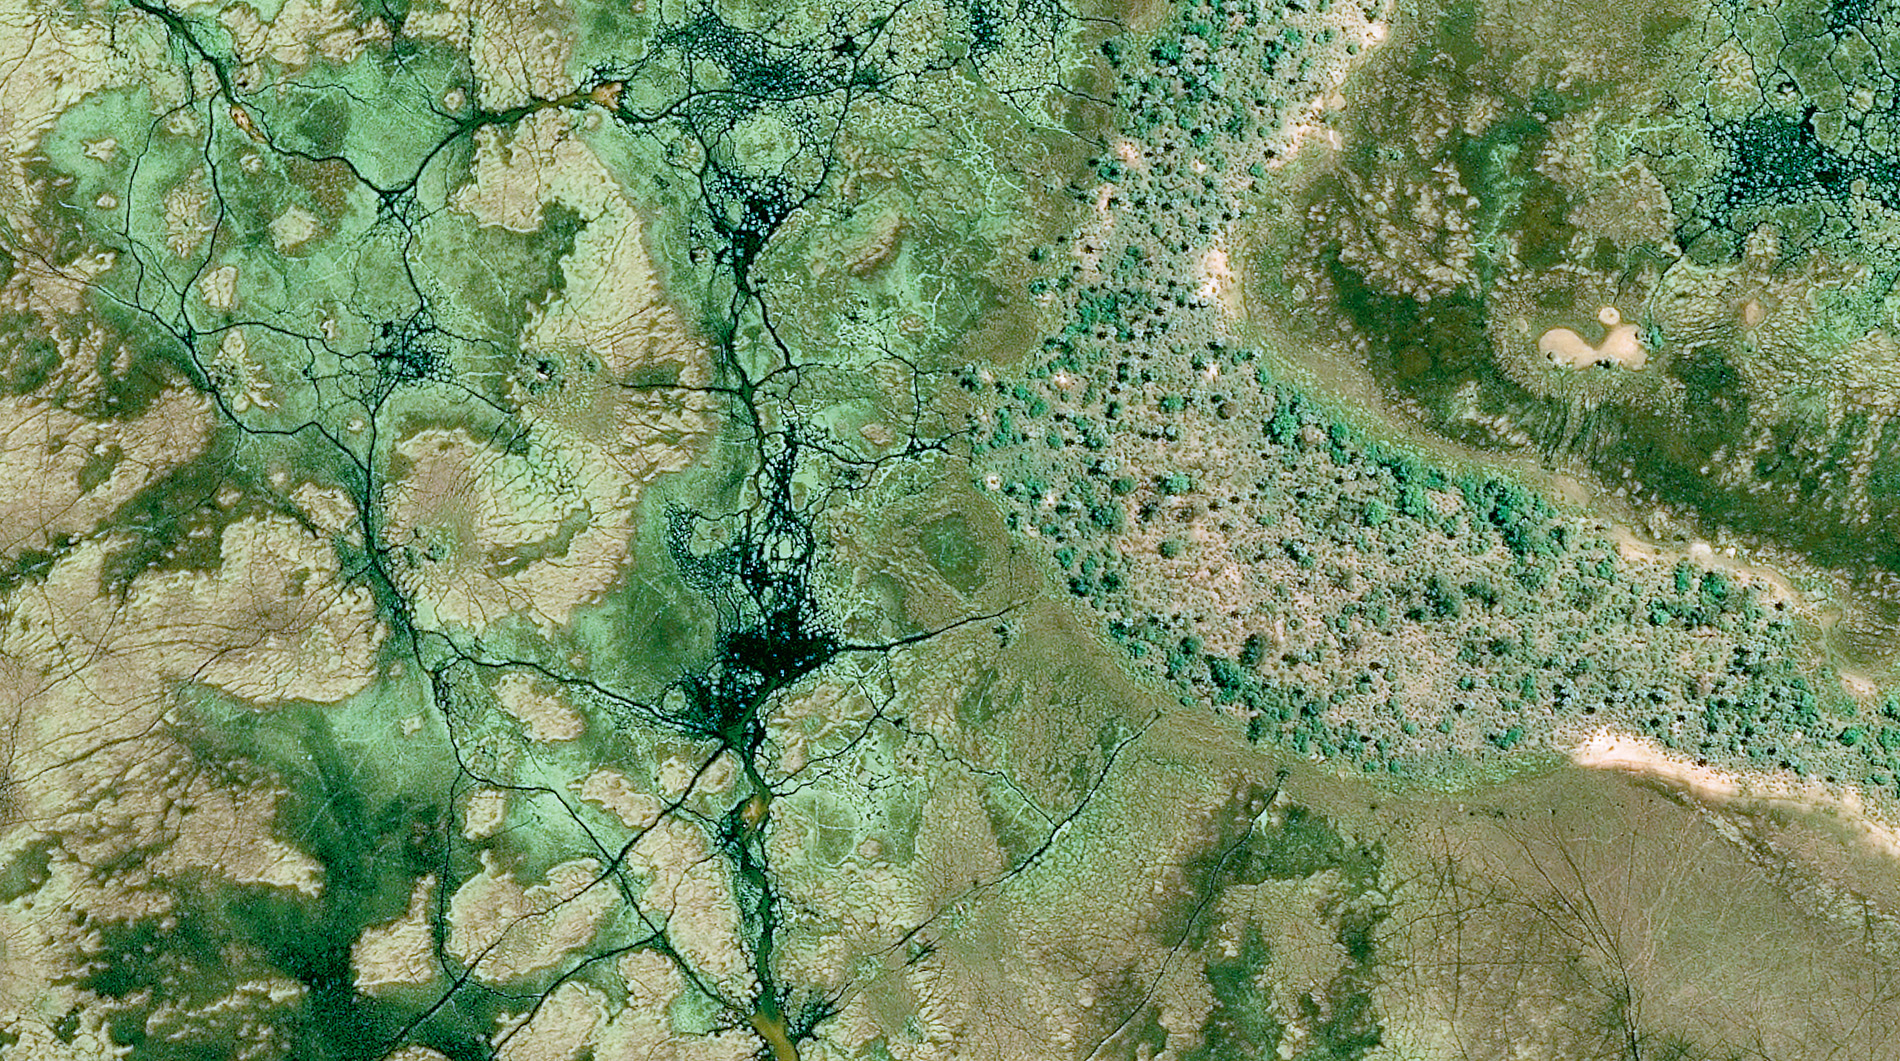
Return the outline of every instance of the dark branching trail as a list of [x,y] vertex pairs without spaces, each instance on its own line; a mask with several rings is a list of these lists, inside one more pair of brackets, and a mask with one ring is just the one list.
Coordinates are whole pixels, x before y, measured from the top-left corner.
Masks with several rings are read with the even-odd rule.
[[[299,1056],[377,1058],[405,1043],[423,1043],[458,1058],[493,1058],[515,1032],[490,1037],[495,1014],[539,1011],[557,988],[632,950],[657,951],[736,1028],[751,1029],[765,1057],[793,1061],[842,1000],[837,990],[783,982],[778,967],[786,915],[768,844],[773,800],[789,782],[772,779],[767,744],[773,713],[785,691],[845,658],[901,652],[955,627],[998,619],[1000,611],[887,640],[852,640],[824,598],[825,514],[897,466],[950,452],[950,434],[928,429],[929,373],[889,351],[795,349],[778,328],[778,298],[759,268],[784,229],[834,191],[840,176],[839,141],[856,106],[873,98],[910,109],[925,126],[938,122],[918,88],[934,78],[966,78],[975,86],[1010,47],[1049,57],[1047,89],[1065,93],[1053,65],[1072,15],[1052,3],[994,4],[979,0],[933,50],[895,40],[908,0],[839,7],[824,26],[802,34],[737,26],[713,3],[665,4],[641,53],[600,63],[570,92],[501,109],[445,106],[438,86],[407,72],[400,30],[386,59],[420,118],[412,142],[385,145],[378,157],[308,146],[277,113],[271,88],[247,87],[236,73],[249,61],[218,21],[149,0],[128,1],[162,27],[186,80],[204,87],[182,108],[199,122],[216,223],[203,252],[180,267],[127,224],[104,239],[135,268],[101,292],[174,344],[180,366],[246,448],[328,462],[352,502],[357,543],[339,542],[351,577],[374,592],[391,635],[386,651],[414,666],[422,692],[446,724],[463,779],[559,803],[602,869],[586,890],[612,889],[631,927],[568,956],[544,989],[525,995],[482,982],[474,972],[488,952],[457,962],[447,952],[449,895],[469,852],[458,853],[452,814],[430,823],[439,880],[431,922],[444,987],[422,1004],[369,998],[351,987],[349,932],[325,951],[299,1023]],[[417,264],[430,225],[455,224],[428,190],[432,178],[483,129],[512,129],[533,114],[597,111],[671,167],[655,179],[691,192],[690,242],[711,251],[695,272],[714,364],[712,382],[698,388],[627,382],[623,387],[701,392],[717,401],[722,441],[711,448],[740,499],[725,513],[673,507],[666,513],[670,562],[710,616],[711,648],[651,694],[616,687],[561,660],[532,658],[422,623],[385,527],[397,410],[420,387],[436,388],[484,414],[497,441],[522,443],[532,429],[465,372],[466,362],[515,340],[460,327]],[[661,731],[710,749],[685,789],[661,814],[705,830],[731,881],[752,994],[738,998],[684,955],[640,902],[642,881],[628,862],[646,828],[625,842],[599,834],[569,790],[517,783],[462,739],[480,673],[511,670],[560,683],[628,726]],[[299,342],[309,355],[285,383],[302,421],[249,409],[212,353],[233,325],[208,319],[189,297],[211,268],[234,207],[227,200],[235,152],[262,149],[286,164],[339,168],[377,204],[362,244],[380,248],[386,272],[357,278],[380,294],[369,341],[351,347],[303,321],[262,316],[239,323]],[[800,415],[800,390],[828,371],[868,360],[903,365],[913,401],[907,437],[881,457],[866,457]],[[788,154],[768,161],[749,157],[734,130],[756,115],[770,114],[793,134]],[[712,821],[688,805],[719,757],[730,756],[738,777],[733,802]],[[351,893],[333,882],[377,872],[330,865],[325,923],[349,924]],[[136,168],[126,184],[124,217],[158,204]],[[1052,826],[1044,851],[1083,810],[1078,805]],[[892,949],[920,934],[928,921],[898,935]],[[406,173],[391,179],[389,158],[408,160]]]

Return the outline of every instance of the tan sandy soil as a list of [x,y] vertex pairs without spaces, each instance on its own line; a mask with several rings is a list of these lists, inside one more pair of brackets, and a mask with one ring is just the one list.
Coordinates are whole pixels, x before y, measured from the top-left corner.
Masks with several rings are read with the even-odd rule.
[[1803,810],[1827,810],[1837,815],[1873,848],[1900,858],[1900,831],[1876,815],[1854,788],[1837,789],[1815,783],[1792,780],[1778,774],[1720,769],[1703,765],[1669,751],[1650,740],[1603,727],[1571,752],[1573,761],[1587,768],[1617,770],[1659,780],[1700,800],[1716,804],[1746,802],[1780,805]]
[[478,223],[528,233],[540,228],[547,203],[565,203],[590,219],[563,265],[563,293],[535,311],[523,337],[524,347],[545,352],[562,366],[561,386],[517,394],[532,443],[524,453],[506,453],[467,432],[431,427],[412,433],[397,446],[407,466],[390,488],[389,544],[407,550],[412,565],[400,573],[425,625],[481,628],[510,614],[524,614],[543,627],[560,626],[617,582],[625,565],[640,494],[653,477],[688,465],[710,426],[710,398],[688,389],[627,386],[629,374],[657,371],[690,388],[706,377],[706,350],[668,301],[643,242],[642,219],[611,174],[574,130],[566,110],[531,114],[509,137],[490,127],[478,134],[473,180],[451,200]]
[[567,31],[574,17],[571,7],[562,0],[530,0],[518,3],[500,3],[493,0],[450,0],[437,8],[412,7],[402,29],[410,36],[438,38],[469,55],[482,107],[501,110],[527,103],[531,98],[552,99],[572,90],[566,67],[572,56],[572,41]]
[[641,836],[628,861],[651,880],[641,900],[642,907],[665,921],[672,945],[707,978],[735,996],[744,996],[752,987],[752,977],[738,942],[738,913],[728,868],[716,858],[704,832],[692,823],[673,817]]
[[663,806],[657,798],[637,788],[626,775],[610,768],[603,767],[597,769],[581,782],[579,790],[582,799],[614,815],[627,827],[635,830],[649,828],[659,820]]
[[539,688],[534,681],[524,674],[510,672],[496,683],[496,693],[503,709],[523,725],[530,739],[543,742],[561,742],[575,739],[584,732],[585,724],[581,714],[560,699],[557,693]]
[[588,942],[609,910],[619,904],[619,895],[613,887],[596,882],[600,865],[590,858],[562,863],[549,869],[545,883],[523,887],[509,870],[500,865],[492,851],[484,850],[481,855],[483,870],[458,889],[450,901],[448,953],[474,968],[477,977],[489,982],[508,982],[554,966],[568,952]]
[[[28,548],[43,548],[57,536],[87,533],[145,486],[202,451],[208,437],[208,406],[202,396],[183,387],[164,390],[146,413],[128,421],[98,421],[84,418],[39,397],[0,398],[0,559]],[[84,469],[103,466],[104,477],[87,488],[81,478]],[[77,347],[64,353],[78,359],[88,352]]]
[[1221,306],[1229,316],[1236,317],[1244,315],[1244,301],[1225,245],[1217,242],[1203,254],[1200,267],[1201,286],[1198,292],[1201,296]]
[[355,983],[359,989],[370,991],[386,986],[427,984],[437,972],[433,955],[433,937],[428,917],[436,885],[434,876],[426,876],[417,881],[404,914],[396,920],[366,929],[352,947],[352,964],[357,973]]
[[358,10],[344,0],[285,0],[270,23],[263,22],[248,3],[224,7],[218,17],[236,41],[235,54],[252,60],[245,69],[255,65],[257,58],[266,57],[294,71],[320,58],[339,65],[349,62],[370,42],[388,43],[391,36],[388,27],[379,19],[371,19],[366,29],[356,26]]
[[493,836],[504,822],[507,810],[508,792],[500,788],[484,787],[475,790],[469,796],[464,814],[463,837],[472,840],[480,840]]
[[595,1040],[597,1027],[606,1019],[606,1000],[600,991],[576,981],[561,984],[526,1020],[504,1018],[504,1024],[494,1037],[498,1061],[571,1061]]
[[1560,327],[1547,330],[1539,340],[1539,352],[1554,363],[1580,370],[1604,363],[1634,370],[1643,368],[1647,360],[1647,351],[1642,345],[1635,325],[1622,322],[1621,314],[1616,308],[1607,306],[1598,311],[1598,320],[1609,330],[1600,343],[1593,345],[1572,329]]
[[620,960],[619,971],[629,990],[626,1004],[593,1036],[595,1061],[742,1061],[758,1056],[758,1039],[747,1032],[732,1030],[698,1038],[675,1034],[667,1011],[686,987],[673,964],[663,956],[650,951],[634,951]]

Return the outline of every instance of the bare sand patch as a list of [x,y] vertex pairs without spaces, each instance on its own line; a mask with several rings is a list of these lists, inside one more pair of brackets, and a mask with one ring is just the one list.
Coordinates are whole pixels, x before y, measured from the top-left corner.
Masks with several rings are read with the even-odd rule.
[[1551,362],[1579,370],[1606,363],[1633,370],[1642,369],[1647,362],[1647,351],[1642,344],[1636,326],[1623,322],[1619,311],[1612,305],[1599,309],[1598,319],[1608,330],[1603,340],[1594,345],[1572,329],[1560,327],[1547,330],[1539,340],[1539,351]]
[[638,830],[651,828],[659,821],[664,807],[659,799],[637,788],[625,774],[603,766],[595,770],[581,783],[579,791],[583,800],[612,814],[628,828]]
[[511,673],[502,677],[497,683],[495,692],[503,710],[522,724],[530,739],[539,742],[557,742],[573,740],[585,731],[585,723],[580,713],[561,699],[557,692],[541,688],[528,676],[520,673]]
[[573,89],[566,70],[573,54],[573,42],[559,27],[569,26],[573,11],[564,0],[534,0],[528,3],[498,4],[475,0],[453,0],[428,10],[420,6],[411,9],[401,27],[407,36],[437,38],[468,55],[480,106],[493,110],[525,105],[534,100],[556,98]]
[[289,253],[318,234],[321,229],[318,219],[308,211],[296,205],[291,205],[281,214],[270,222],[269,229],[273,243],[279,253]]
[[[53,398],[36,396],[0,399],[0,559],[29,548],[42,548],[58,537],[86,533],[146,486],[202,452],[209,436],[208,402],[187,387],[164,389],[145,414],[129,420],[92,420],[61,407]],[[62,359],[78,360],[99,354],[97,345],[75,341],[61,350]]]
[[1732,547],[1718,551],[1708,542],[1700,540],[1691,541],[1686,550],[1679,551],[1641,539],[1627,526],[1615,523],[1608,533],[1623,560],[1635,562],[1673,563],[1685,560],[1703,570],[1721,570],[1763,590],[1772,598],[1776,597],[1791,602],[1799,601],[1802,595],[1787,575],[1771,567],[1738,559]]
[[555,965],[568,952],[587,943],[619,897],[614,888],[600,882],[600,865],[590,858],[562,863],[549,869],[546,883],[523,887],[509,870],[500,865],[491,850],[481,852],[482,872],[469,879],[450,900],[447,952],[471,967],[478,978],[491,983],[515,980]]
[[505,821],[508,794],[506,790],[490,787],[481,787],[472,792],[468,799],[464,817],[463,836],[471,840],[480,840],[493,836]]
[[1228,251],[1223,242],[1217,242],[1202,255],[1199,269],[1201,285],[1197,293],[1202,297],[1218,304],[1229,317],[1240,317],[1243,313],[1243,304],[1237,279],[1232,267]]
[[428,918],[429,904],[436,885],[434,876],[425,876],[417,881],[404,914],[396,920],[367,928],[352,947],[352,964],[356,970],[356,987],[368,991],[387,986],[427,984],[434,978],[433,935]]
[[1831,811],[1872,849],[1900,858],[1900,832],[1869,808],[1855,787],[1841,789],[1759,772],[1722,769],[1701,764],[1666,750],[1652,740],[1602,727],[1570,754],[1577,765],[1593,769],[1616,770],[1662,781],[1702,801],[1715,804],[1751,802],[1779,805],[1797,809]]
[[630,853],[627,864],[651,880],[642,899],[642,907],[665,919],[670,939],[677,951],[707,978],[729,991],[740,993],[753,989],[752,976],[738,941],[739,914],[727,869],[714,859],[707,835],[694,824],[671,818],[645,833]]
[[[366,26],[357,26],[354,7],[336,0],[285,0],[273,18],[265,22],[250,5],[235,5],[220,12],[218,19],[237,41],[237,55],[249,57],[268,57],[273,63],[298,70],[320,59],[339,64],[347,63],[371,42],[387,43],[391,37],[388,27],[381,19],[371,19]],[[245,66],[255,68],[256,59]]]
[[620,959],[620,972],[628,990],[626,1005],[618,1010],[606,1024],[597,1027],[593,1054],[597,1061],[740,1061],[758,1056],[758,1039],[739,1029],[722,1030],[700,1038],[676,1035],[667,1010],[686,988],[676,968],[666,957],[651,951],[635,951]]
[[542,1003],[523,1016],[508,1018],[493,1040],[498,1061],[572,1061],[595,1041],[597,1028],[606,1018],[606,999],[598,990],[577,981],[569,981],[562,984]]
[[626,562],[639,496],[653,477],[687,466],[712,425],[713,398],[698,390],[708,371],[706,346],[670,303],[643,241],[641,216],[607,168],[573,132],[565,112],[544,111],[525,119],[510,136],[487,128],[477,135],[473,180],[454,195],[451,206],[479,223],[530,233],[543,225],[545,205],[562,202],[590,219],[564,263],[561,294],[534,311],[521,340],[560,366],[560,386],[538,387],[516,379],[520,415],[531,431],[526,449],[507,453],[463,430],[425,427],[398,444],[407,469],[391,486],[389,545],[406,549],[412,562],[401,575],[424,623],[479,629],[509,614],[524,614],[543,628],[561,625],[616,583]]

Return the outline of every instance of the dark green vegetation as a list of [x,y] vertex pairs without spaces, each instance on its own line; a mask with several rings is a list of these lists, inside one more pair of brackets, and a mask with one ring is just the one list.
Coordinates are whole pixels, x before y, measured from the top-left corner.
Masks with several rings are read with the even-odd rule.
[[[1567,13],[1528,25],[1497,6],[1474,2],[1427,13],[1369,65],[1349,114],[1341,169],[1310,182],[1292,202],[1304,229],[1267,253],[1262,287],[1283,299],[1289,341],[1317,319],[1345,330],[1344,352],[1361,360],[1395,408],[1451,439],[1477,448],[1522,452],[1593,476],[1639,512],[1662,507],[1709,534],[1797,553],[1851,583],[1858,612],[1837,646],[1868,666],[1885,667],[1896,612],[1894,524],[1900,437],[1892,412],[1900,212],[1893,172],[1900,120],[1884,22],[1817,1],[1765,13],[1660,5],[1640,17],[1616,17],[1566,45],[1575,63],[1549,62],[1544,49],[1568,33]],[[1538,355],[1538,336],[1551,327],[1580,329],[1594,342],[1596,309],[1609,304],[1639,328],[1649,364],[1635,371],[1602,365],[1576,374]]]
[[[175,913],[104,925],[80,986],[99,997],[111,1039],[139,1059],[218,1056],[240,1038],[283,1057],[376,1059],[409,1042],[461,1059],[495,1057],[514,1033],[496,1030],[503,1013],[534,1013],[562,983],[613,985],[613,959],[640,949],[666,956],[711,1027],[756,1036],[763,1052],[790,1058],[837,1009],[835,985],[782,982],[776,952],[786,919],[769,842],[772,800],[806,784],[770,776],[766,722],[790,688],[844,657],[879,657],[926,641],[938,630],[883,631],[879,616],[854,617],[820,586],[827,509],[946,452],[946,431],[928,417],[929,366],[969,320],[896,358],[889,347],[809,349],[774,326],[795,291],[770,281],[787,231],[821,227],[826,203],[863,176],[838,151],[846,126],[870,113],[921,124],[888,135],[929,133],[928,99],[980,91],[999,128],[1014,128],[1058,89],[1076,16],[1055,4],[969,4],[933,37],[900,20],[903,5],[833,10],[808,27],[740,25],[745,13],[705,3],[641,17],[638,38],[607,24],[583,78],[556,96],[488,106],[468,56],[402,35],[343,64],[298,73],[246,58],[216,18],[133,0],[171,64],[204,76],[169,121],[138,113],[139,93],[101,94],[66,115],[55,135],[63,159],[110,134],[125,145],[100,164],[47,174],[58,201],[122,203],[49,218],[49,228],[119,255],[97,286],[114,320],[142,349],[127,380],[97,388],[117,414],[179,375],[213,399],[218,439],[206,460],[149,489],[129,510],[138,533],[114,562],[129,578],[157,563],[215,569],[217,529],[207,499],[225,489],[247,500],[216,518],[296,508],[255,469],[291,466],[348,499],[347,530],[336,540],[350,579],[375,591],[392,671],[357,723],[386,737],[392,711],[417,710],[449,736],[442,762],[392,761],[386,774],[351,763],[376,753],[337,734],[319,709],[199,720],[218,740],[203,755],[216,769],[261,771],[290,790],[280,824],[323,868],[318,899],[188,880],[165,883]],[[609,382],[676,414],[696,401],[714,411],[713,455],[648,518],[665,540],[637,582],[670,585],[609,601],[655,613],[590,618],[587,630],[638,628],[635,643],[586,644],[586,634],[497,621],[487,632],[438,622],[408,570],[425,551],[388,538],[390,484],[405,470],[392,442],[423,424],[462,425],[510,454],[537,456],[539,426],[517,408],[517,393],[556,393],[600,366],[526,342],[529,321],[562,294],[579,235],[598,220],[553,203],[530,232],[465,224],[444,211],[486,134],[508,135],[546,113],[606,118],[598,150],[671,209],[650,242],[684,251],[666,265],[711,343],[709,381],[684,384],[679,365]],[[706,832],[734,895],[745,976],[725,983],[695,965],[644,900],[630,855],[647,828],[621,843],[565,788],[512,774],[522,742],[494,725],[489,680],[506,673],[552,683],[610,726],[594,751],[613,762],[644,755],[654,739],[684,741],[700,755],[694,785],[722,753],[739,774],[730,803],[712,813],[679,797],[663,813]],[[590,945],[520,984],[496,987],[450,954],[447,897],[482,870],[452,808],[476,784],[557,810],[515,853],[531,869],[584,853],[622,905]],[[351,949],[367,927],[399,917],[417,880],[439,880],[430,915],[435,983],[373,996],[356,988]],[[258,1026],[165,1027],[168,1014],[209,1008],[260,972],[303,986]],[[908,432],[873,452],[805,410],[852,389]],[[26,340],[6,364],[8,386],[23,391],[42,383],[49,353]],[[37,888],[31,852],[8,864],[5,887]],[[236,296],[198,296],[222,269],[235,269]],[[615,658],[593,674],[568,661],[602,647]],[[278,226],[295,210],[311,231],[293,238]],[[982,555],[944,560],[974,578]],[[863,374],[898,372],[887,396]],[[23,560],[22,581],[54,559]]]
[[[401,915],[415,878],[454,866],[465,874],[476,870],[471,854],[453,851],[452,786],[406,791],[399,773],[367,770],[373,746],[334,730],[337,720],[316,707],[262,715],[228,706],[199,720],[197,755],[202,768],[242,778],[263,771],[285,783],[292,794],[280,823],[324,868],[323,890],[314,898],[263,885],[234,885],[213,880],[180,880],[167,889],[177,909],[169,918],[102,922],[97,948],[85,955],[83,986],[106,1000],[113,1039],[137,1056],[175,1061],[228,1056],[233,1039],[249,1038],[289,1057],[320,1059],[368,1057],[415,1021],[416,999],[371,999],[355,989],[351,949],[363,926]],[[428,1013],[421,1037],[463,1054],[481,1054],[497,1017],[510,1005],[505,997],[491,994]],[[287,976],[307,989],[294,1008],[253,1010],[226,1005],[220,1018],[199,1015],[246,982],[271,973]],[[454,766],[445,759],[427,767],[440,780],[454,777]]]
[[1264,806],[1246,825],[1246,831],[1209,861],[1205,878],[1209,892],[1270,881],[1311,883],[1321,874],[1336,875],[1337,882],[1313,915],[1334,927],[1334,938],[1346,960],[1319,992],[1300,995],[1290,1015],[1272,997],[1274,954],[1254,924],[1245,929],[1236,954],[1208,962],[1204,970],[1216,1002],[1201,1030],[1201,1045],[1181,1055],[1189,1061],[1213,1061],[1271,1055],[1287,1040],[1286,1016],[1297,1020],[1303,1034],[1293,1041],[1292,1057],[1306,1061],[1358,1061],[1385,1040],[1373,997],[1380,955],[1375,941],[1389,912],[1378,894],[1384,852],[1370,846],[1349,844],[1329,821],[1303,805],[1280,801],[1275,793],[1255,792],[1249,807]]
[[[152,571],[216,571],[223,528],[271,512],[328,539],[388,634],[368,688],[340,705],[227,703],[191,679],[166,689],[164,731],[211,790],[269,791],[279,835],[322,869],[320,890],[222,883],[201,870],[140,881],[169,908],[94,918],[73,979],[107,1037],[134,1059],[228,1056],[239,1041],[267,1056],[382,1059],[401,1046],[513,1061],[569,987],[626,999],[625,956],[648,956],[684,985],[664,1033],[723,1036],[775,1061],[824,1052],[885,1059],[935,1043],[1024,1057],[993,1016],[1053,981],[1020,1030],[1118,1056],[1368,1058],[1399,1043],[1395,963],[1439,944],[1406,944],[1411,882],[1380,835],[1256,782],[1279,749],[1379,773],[1463,780],[1475,760],[1513,766],[1610,722],[1700,758],[1888,788],[1900,785],[1900,703],[1856,703],[1806,649],[1798,608],[1734,570],[1629,560],[1593,526],[1511,480],[1380,442],[1303,386],[1234,321],[1219,262],[1270,210],[1280,164],[1318,150],[1316,108],[1367,41],[1363,7],[1186,2],[1151,36],[1049,3],[878,4],[796,12],[737,4],[579,5],[574,56],[555,91],[483,81],[475,53],[397,31],[348,58],[279,69],[208,12],[131,1],[186,99],[156,118],[144,92],[99,93],[62,117],[43,166],[50,261],[70,268],[90,246],[118,254],[93,289],[114,345],[89,412],[135,411],[176,378],[210,395],[218,421],[211,449],[126,505],[101,587],[117,593]],[[1557,322],[1622,292],[1524,281],[1574,259],[1661,290],[1665,246],[1587,237],[1572,215],[1583,198],[1538,160],[1607,89],[1513,91],[1479,130],[1451,138],[1442,177],[1477,204],[1422,264],[1371,258],[1373,173],[1395,149],[1360,135],[1335,176],[1308,189],[1334,210],[1279,216],[1273,234],[1323,240],[1266,285],[1351,325],[1374,372],[1463,441],[1502,445],[1529,428],[1469,396],[1508,298]],[[500,224],[473,224],[460,196],[483,166],[548,127],[653,219],[614,234],[646,243],[693,334],[624,372],[582,340],[538,341],[612,215],[550,198]],[[522,491],[519,512],[444,472],[445,523],[556,523],[557,532],[476,557],[470,581],[507,585],[496,613],[451,609],[455,525],[435,539],[397,517],[422,458],[397,447],[422,431],[471,439]],[[1860,194],[1843,148],[1752,124],[1723,143],[1788,175],[1721,202],[1719,223]],[[514,913],[451,918],[459,896],[542,882],[579,865],[583,883],[518,923],[607,899],[608,914],[522,973],[519,940],[471,955],[456,941]],[[1548,949],[1618,1041],[1604,1056],[1654,1055],[1634,976],[1596,937]],[[557,619],[509,580],[549,558],[581,565],[580,525],[636,503],[606,590]],[[1760,409],[1748,370],[1711,340],[1677,357],[1675,318],[1645,315],[1660,377],[1726,416]],[[1017,550],[1028,535],[1117,646],[1206,712],[1153,708],[1035,586]],[[592,485],[606,472],[559,446],[560,417],[637,420],[629,483],[549,511],[530,480]],[[416,903],[426,923],[426,982],[362,989],[354,946]],[[1676,416],[1680,409],[1604,374],[1569,390],[1496,370],[1529,401]],[[1466,109],[1486,76],[1476,11],[1452,14],[1421,48],[1445,52]],[[0,903],[30,898],[68,864],[59,843],[22,846],[0,864]],[[551,739],[504,702],[512,678],[585,724]],[[30,322],[6,322],[23,337],[0,385],[23,394],[52,378]],[[1564,928],[1566,886],[1484,897]],[[79,547],[64,537],[4,574],[6,593],[30,588]],[[162,852],[135,849],[91,882],[127,879]],[[945,477],[996,483],[1002,519]],[[95,484],[120,457],[105,446],[77,474]]]
[[[1130,654],[1204,701],[1246,718],[1250,735],[1377,772],[1460,777],[1471,764],[1571,745],[1606,723],[1704,760],[1896,790],[1899,763],[1858,720],[1875,707],[1845,695],[1781,592],[1731,570],[1626,559],[1597,524],[1556,511],[1525,487],[1481,470],[1455,470],[1367,435],[1288,380],[1235,332],[1206,291],[1181,282],[1263,200],[1241,164],[1280,149],[1256,128],[1201,123],[1202,109],[1250,102],[1292,58],[1259,59],[1260,35],[1202,35],[1194,26],[1269,23],[1266,12],[1227,4],[1186,9],[1154,42],[1113,42],[1131,127],[1146,131],[1138,156],[1101,162],[1113,229],[1082,237],[1087,252],[1031,286],[1055,294],[1068,315],[1014,379],[964,378],[978,413],[975,440],[1016,525],[1045,541],[1071,592],[1089,602]],[[1607,430],[1606,423],[1677,424],[1682,400],[1702,402],[1707,416],[1746,417],[1754,406],[1731,366],[1704,344],[1697,359],[1660,354],[1636,381],[1548,388],[1549,421],[1515,419],[1468,388],[1479,376],[1526,396],[1531,389],[1490,367],[1491,285],[1528,268],[1520,254],[1578,243],[1563,192],[1535,164],[1552,124],[1590,105],[1588,91],[1515,100],[1481,135],[1447,141],[1452,179],[1474,190],[1468,283],[1417,271],[1413,294],[1390,290],[1408,263],[1364,258],[1381,222],[1350,171],[1317,186],[1351,205],[1314,211],[1313,278],[1288,258],[1287,273],[1338,300],[1376,373],[1401,398],[1469,442],[1493,444],[1551,426],[1620,483],[1632,461],[1677,468],[1685,483],[1710,483],[1694,469],[1724,442],[1719,425],[1673,435]],[[1348,159],[1370,166],[1432,109],[1363,118]],[[1830,534],[1808,495],[1795,488],[1784,510],[1810,536]],[[1415,40],[1421,63],[1459,37],[1449,29]],[[1654,396],[1658,378],[1678,390],[1673,406]],[[1884,536],[1860,534],[1861,548],[1886,548]],[[1279,333],[1296,345],[1306,333],[1289,324]],[[1560,304],[1601,305],[1575,292]],[[1480,92],[1476,72],[1455,91]]]

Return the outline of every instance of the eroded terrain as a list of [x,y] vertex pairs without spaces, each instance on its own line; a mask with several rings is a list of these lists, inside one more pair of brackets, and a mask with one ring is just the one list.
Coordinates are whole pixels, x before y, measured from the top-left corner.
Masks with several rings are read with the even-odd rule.
[[0,20],[0,710],[0,1058],[578,1060],[1781,1058],[1890,1056],[1894,1042],[1900,721],[1891,652],[1891,170],[1884,14],[1870,8],[1501,8],[1341,2],[627,2],[16,3]]

